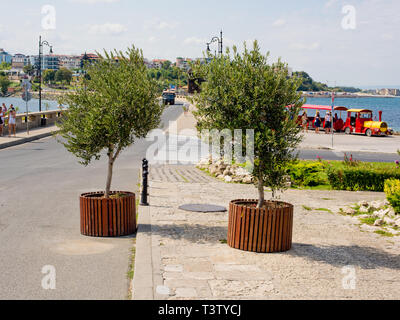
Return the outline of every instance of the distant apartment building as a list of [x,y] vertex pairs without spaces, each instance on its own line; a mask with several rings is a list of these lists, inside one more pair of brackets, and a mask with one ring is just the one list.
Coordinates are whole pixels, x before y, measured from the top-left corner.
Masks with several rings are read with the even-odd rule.
[[400,96],[400,90],[398,89],[393,89],[383,88],[385,89],[380,89],[376,90],[376,93],[380,95],[389,96]]
[[19,70],[23,70],[24,67],[32,63],[30,57],[23,54],[15,54],[12,59],[12,68],[15,69]]
[[193,60],[188,58],[184,58],[178,57],[176,60],[176,67],[177,67],[183,70],[188,71],[190,68],[190,64]]
[[145,58],[144,59],[144,63],[147,68],[153,68],[154,67],[152,63],[152,62]]
[[90,63],[93,62],[97,61],[99,58],[99,56],[95,54],[89,53],[85,53],[80,56],[80,60],[82,64],[83,64],[85,60]]
[[72,71],[81,68],[81,56],[65,55],[60,55],[58,56],[59,62],[59,68],[64,68]]
[[5,51],[6,50],[0,48],[0,63],[7,63],[11,64],[12,62],[12,55],[11,55]]
[[[59,57],[55,55],[51,54],[49,55],[43,55],[42,58],[41,69],[44,70],[59,70]],[[39,65],[39,58],[38,56],[34,56],[34,65],[37,66]]]
[[152,63],[155,69],[156,68],[160,68],[158,69],[162,68],[162,65],[169,60],[164,59],[154,59],[153,61],[152,59]]

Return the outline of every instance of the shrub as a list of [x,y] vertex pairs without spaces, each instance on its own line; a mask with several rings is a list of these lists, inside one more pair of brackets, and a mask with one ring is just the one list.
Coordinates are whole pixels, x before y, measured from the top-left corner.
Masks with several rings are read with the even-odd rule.
[[385,180],[392,179],[400,179],[400,172],[394,168],[384,168],[362,167],[347,167],[341,168],[329,167],[327,173],[329,182],[334,190],[362,191],[369,191],[384,192]]
[[386,194],[387,198],[387,199],[394,209],[396,213],[400,214],[400,180],[392,179],[390,180],[385,181],[385,185],[384,190]]
[[292,164],[288,168],[288,174],[290,175],[292,182],[296,185],[310,187],[321,185],[323,185],[327,183],[326,179],[324,179],[324,167],[323,163],[319,162],[297,162]]

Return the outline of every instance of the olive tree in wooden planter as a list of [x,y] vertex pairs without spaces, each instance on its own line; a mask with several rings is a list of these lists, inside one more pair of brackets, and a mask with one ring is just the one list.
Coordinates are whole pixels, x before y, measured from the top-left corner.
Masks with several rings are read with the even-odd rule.
[[[257,252],[280,252],[290,250],[292,243],[293,205],[276,200],[277,192],[287,188],[286,172],[288,164],[296,158],[295,150],[301,140],[301,130],[296,123],[303,101],[298,91],[299,83],[298,79],[289,76],[287,65],[279,61],[272,64],[268,64],[268,55],[262,55],[256,40],[252,49],[245,48],[241,55],[235,46],[231,52],[228,48],[226,54],[213,59],[207,64],[198,64],[193,66],[193,73],[206,80],[201,86],[201,92],[192,97],[197,109],[195,116],[198,122],[198,130],[209,129],[254,130],[254,160],[252,173],[258,189],[259,198],[255,200],[243,199],[230,202],[228,234],[228,244],[234,248]],[[264,190],[265,185],[272,189],[272,200],[266,202]],[[243,137],[242,144],[250,143]]]
[[122,151],[134,143],[136,139],[144,138],[153,129],[157,128],[160,122],[163,107],[158,101],[158,93],[156,84],[148,76],[142,53],[139,49],[133,47],[124,52],[104,52],[95,63],[86,66],[87,80],[84,86],[77,86],[74,92],[69,93],[61,99],[61,103],[69,106],[60,122],[58,121],[60,141],[68,150],[80,159],[80,163],[86,166],[94,160],[99,160],[104,150],[108,159],[107,174],[105,186],[105,191],[82,194],[80,198],[81,224],[81,233],[88,236],[111,237],[127,235],[136,232],[136,209],[135,194],[130,192],[116,191],[111,191],[114,164]]

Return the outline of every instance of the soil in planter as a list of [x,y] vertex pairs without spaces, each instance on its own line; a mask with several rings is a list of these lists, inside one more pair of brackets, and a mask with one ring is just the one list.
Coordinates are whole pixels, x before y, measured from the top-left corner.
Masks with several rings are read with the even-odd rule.
[[[271,200],[272,201],[265,201],[263,207],[262,205],[261,209],[265,209],[269,208],[278,209],[287,207],[287,204],[279,201],[275,201]],[[234,204],[239,205],[244,207],[253,208],[257,208],[257,203],[255,202],[237,202]]]
[[[120,193],[111,193],[110,195],[110,199],[118,199],[125,198],[131,196],[130,194]],[[85,197],[90,198],[105,198],[105,195],[101,193],[97,193],[99,194],[88,195]]]

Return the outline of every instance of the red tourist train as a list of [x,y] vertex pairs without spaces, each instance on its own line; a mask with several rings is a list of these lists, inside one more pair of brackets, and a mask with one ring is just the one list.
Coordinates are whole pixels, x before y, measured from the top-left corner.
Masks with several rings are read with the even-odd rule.
[[[391,134],[387,123],[382,121],[382,111],[379,112],[379,121],[374,121],[373,115],[373,111],[365,109],[350,109],[340,106],[334,107],[333,127],[336,132],[344,132],[347,134],[357,133],[355,134],[363,134],[367,136],[386,136]],[[316,113],[322,111],[328,112],[332,110],[332,106],[320,105],[310,105],[306,104],[301,107],[306,112],[309,110],[315,110],[315,116],[308,116],[308,129],[315,129],[315,121]],[[325,128],[325,121],[324,117],[321,117],[322,127]],[[302,126],[302,115],[299,115],[298,123]],[[346,118],[342,120],[342,112],[346,112]]]

